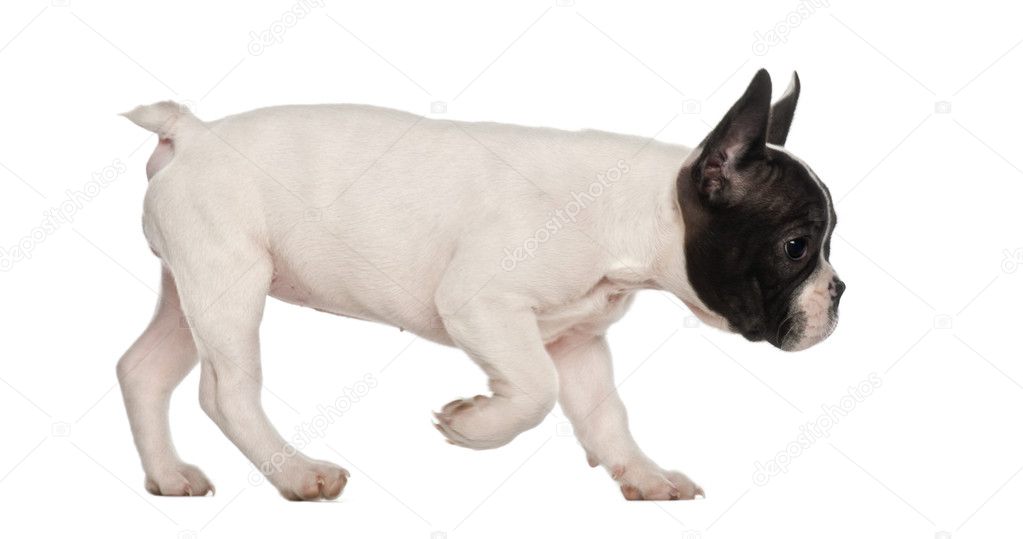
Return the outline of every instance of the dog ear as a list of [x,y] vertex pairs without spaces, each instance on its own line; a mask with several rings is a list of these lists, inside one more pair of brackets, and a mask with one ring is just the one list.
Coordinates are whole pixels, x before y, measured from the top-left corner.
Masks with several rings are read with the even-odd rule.
[[767,143],[783,146],[786,140],[793,118],[800,91],[800,83],[797,72],[793,72],[792,78],[789,86],[782,97],[771,107],[768,125]]
[[743,94],[699,146],[700,153],[693,168],[693,178],[701,198],[711,206],[728,206],[738,201],[750,188],[743,172],[749,164],[763,158],[766,146],[771,94],[771,80],[766,70],[761,69],[756,74]]

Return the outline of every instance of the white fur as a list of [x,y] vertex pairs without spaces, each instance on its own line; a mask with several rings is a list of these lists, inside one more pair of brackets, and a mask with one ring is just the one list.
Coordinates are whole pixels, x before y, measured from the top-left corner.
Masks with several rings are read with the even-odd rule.
[[[152,160],[143,221],[146,238],[164,264],[164,295],[153,323],[119,365],[129,414],[151,491],[162,494],[206,494],[209,482],[197,469],[181,462],[171,444],[165,411],[171,390],[195,363],[196,349],[202,366],[201,405],[225,433],[285,496],[293,499],[332,498],[343,488],[348,472],[292,451],[266,418],[259,403],[260,378],[258,328],[266,295],[337,314],[398,326],[433,341],[462,348],[488,375],[493,396],[453,401],[438,414],[437,426],[452,443],[474,448],[498,447],[541,421],[560,397],[593,464],[602,464],[620,482],[627,497],[690,498],[703,492],[682,474],[661,469],[642,453],[628,432],[624,407],[615,393],[604,331],[624,313],[635,290],[654,287],[675,294],[711,326],[728,326],[695,295],[685,274],[683,224],[673,188],[689,148],[597,131],[573,132],[495,124],[441,121],[368,106],[290,106],[263,109],[204,123],[176,104],[165,102],[126,113],[131,120],[160,134],[162,142]],[[508,265],[507,256],[533,239],[529,255]],[[609,183],[608,172],[623,165],[628,171]],[[188,321],[192,338],[177,325],[181,312]],[[153,341],[160,361],[144,360]],[[156,342],[168,328],[174,339]]]

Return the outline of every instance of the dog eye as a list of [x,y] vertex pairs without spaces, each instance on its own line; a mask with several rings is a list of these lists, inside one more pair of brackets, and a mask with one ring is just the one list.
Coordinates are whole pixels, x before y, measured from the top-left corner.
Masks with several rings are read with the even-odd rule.
[[786,255],[792,260],[801,260],[806,254],[808,245],[808,241],[806,237],[802,237],[789,240],[785,243],[784,248]]

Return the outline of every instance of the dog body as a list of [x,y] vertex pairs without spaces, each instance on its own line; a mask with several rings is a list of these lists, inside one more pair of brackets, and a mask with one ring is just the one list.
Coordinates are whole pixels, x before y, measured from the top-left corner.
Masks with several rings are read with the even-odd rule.
[[664,287],[695,307],[703,305],[688,286],[682,260],[683,228],[675,204],[673,179],[690,149],[602,131],[572,132],[498,124],[442,121],[369,106],[327,105],[274,107],[203,124],[173,103],[159,104],[158,129],[174,141],[172,160],[157,154],[145,205],[144,227],[153,249],[162,258],[167,234],[183,234],[198,257],[209,257],[196,237],[214,229],[248,238],[233,248],[241,258],[246,243],[256,243],[271,256],[274,270],[269,293],[278,299],[342,315],[389,324],[445,345],[455,344],[444,328],[438,304],[456,311],[472,296],[494,294],[527,304],[536,312],[544,342],[551,342],[573,328],[591,327],[599,334],[625,303],[623,294],[638,288]]
[[[287,499],[335,498],[346,484],[348,473],[334,464],[313,460],[290,448],[261,411],[258,329],[266,296],[340,315],[384,323],[463,350],[488,374],[492,395],[452,401],[436,414],[436,426],[451,443],[475,449],[499,447],[540,422],[559,400],[592,464],[606,467],[629,499],[687,499],[703,493],[685,474],[661,469],[643,454],[628,432],[625,410],[615,391],[605,330],[625,313],[635,290],[662,289],[680,298],[705,323],[788,349],[803,349],[833,330],[841,284],[827,260],[826,239],[834,225],[829,195],[809,168],[779,147],[753,140],[783,181],[794,182],[798,210],[805,235],[818,234],[816,262],[768,270],[742,262],[723,272],[719,266],[735,253],[714,254],[715,221],[737,219],[727,198],[752,189],[742,183],[769,173],[739,162],[734,133],[721,126],[696,150],[623,135],[429,119],[365,105],[275,106],[204,123],[174,103],[164,102],[128,112],[130,120],[159,134],[161,140],[149,163],[143,227],[151,248],[164,263],[162,297],[151,325],[119,362],[118,373],[150,492],[168,495],[201,495],[213,489],[207,477],[174,453],[165,414],[170,392],[200,358],[202,407]],[[732,130],[769,132],[768,117],[750,129],[740,104],[751,110],[770,105],[770,81],[763,72],[733,109]],[[762,195],[777,210],[784,196]],[[793,216],[781,218],[788,235]],[[745,225],[763,228],[760,217]]]

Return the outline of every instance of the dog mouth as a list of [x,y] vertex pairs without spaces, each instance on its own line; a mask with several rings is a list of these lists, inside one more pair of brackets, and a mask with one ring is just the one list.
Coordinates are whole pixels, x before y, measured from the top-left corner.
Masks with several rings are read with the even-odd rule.
[[793,352],[805,350],[825,340],[833,333],[837,326],[838,320],[837,310],[831,309],[826,313],[827,321],[823,324],[810,324],[805,313],[796,313],[785,318],[779,326],[774,339],[770,341],[772,345],[784,351]]
[[788,351],[793,349],[798,342],[801,341],[806,327],[806,316],[802,313],[795,313],[787,315],[778,326],[773,339],[770,340],[771,344],[780,349]]

